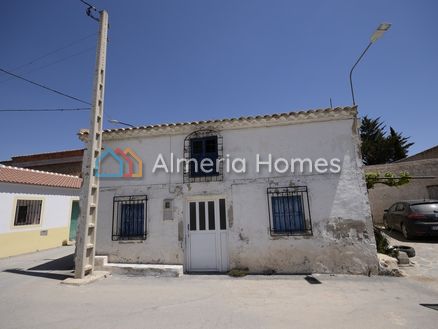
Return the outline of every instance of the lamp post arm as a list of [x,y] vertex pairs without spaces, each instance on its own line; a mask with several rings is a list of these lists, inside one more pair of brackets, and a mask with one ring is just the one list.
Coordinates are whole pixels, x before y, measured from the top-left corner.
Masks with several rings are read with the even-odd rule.
[[134,128],[135,128],[137,127],[131,124],[119,121],[117,122],[120,124]]
[[131,124],[119,121],[120,120],[110,119],[112,120],[107,120],[110,122],[114,124],[126,125],[127,126],[134,128],[135,128],[137,127]]
[[361,60],[373,43],[374,42],[370,42],[352,67],[349,75],[351,92],[353,104],[354,106],[356,105],[355,101],[353,84],[352,75],[355,68]]

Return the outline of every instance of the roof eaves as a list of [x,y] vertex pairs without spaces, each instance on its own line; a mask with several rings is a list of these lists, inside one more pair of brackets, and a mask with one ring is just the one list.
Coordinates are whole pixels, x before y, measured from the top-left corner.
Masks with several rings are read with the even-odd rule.
[[[185,122],[157,124],[126,128],[106,129],[102,132],[106,135],[111,134],[120,134],[144,130],[155,130],[166,129],[176,127],[193,126],[217,123],[238,123],[262,121],[273,122],[290,118],[298,119],[296,121],[305,121],[309,119],[316,119],[320,116],[321,120],[331,115],[335,116],[348,113],[352,116],[357,114],[357,106],[353,106],[351,107],[340,107],[302,111],[278,113],[262,115],[248,116],[243,116],[236,118],[231,118]],[[85,140],[88,133],[88,129],[81,129],[78,134],[81,140]]]

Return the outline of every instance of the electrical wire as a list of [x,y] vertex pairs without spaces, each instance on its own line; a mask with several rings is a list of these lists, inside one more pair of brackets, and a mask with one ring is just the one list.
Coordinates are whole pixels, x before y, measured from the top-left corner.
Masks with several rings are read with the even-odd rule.
[[37,57],[30,61],[26,63],[10,69],[10,71],[15,71],[19,70],[24,67],[32,64],[40,60],[58,52],[65,49],[70,47],[97,34],[97,32],[93,32],[93,33],[81,38],[74,41],[66,45],[48,52],[38,57]]
[[0,109],[0,112],[56,112],[75,111],[88,111],[91,109],[89,108],[57,108],[53,109]]
[[[27,71],[20,73],[22,74],[26,74],[40,70],[59,63],[74,57],[78,56],[91,50],[95,49],[95,46],[92,46],[81,51],[66,57],[62,58],[58,60],[41,66]],[[12,76],[11,78],[5,79],[0,81],[0,84],[4,83],[13,79]]]
[[8,71],[1,68],[0,67],[0,71],[17,78],[37,86],[63,96],[77,101],[86,104],[90,105],[92,104],[88,102],[75,97],[46,86],[30,80],[13,73]]

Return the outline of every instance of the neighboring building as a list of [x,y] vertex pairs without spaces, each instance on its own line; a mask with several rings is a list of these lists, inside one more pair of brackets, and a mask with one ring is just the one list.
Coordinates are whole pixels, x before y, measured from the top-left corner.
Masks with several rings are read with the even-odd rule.
[[396,175],[403,171],[407,172],[414,178],[408,184],[397,187],[390,187],[383,184],[376,184],[373,188],[369,190],[369,197],[372,213],[374,223],[378,225],[383,225],[383,216],[384,210],[388,208],[396,202],[403,200],[430,199],[438,199],[438,145],[427,150],[393,163],[388,164],[365,166],[365,172],[379,172],[383,174],[390,171]]
[[75,233],[79,206],[78,204],[81,179],[75,176],[65,175],[0,165],[0,257],[6,257],[60,246],[69,240],[69,234],[73,238]]
[[0,163],[4,165],[25,168],[71,175],[77,176],[81,176],[82,165],[83,149],[76,149],[74,150],[69,150],[36,154],[15,156],[11,157],[11,160],[4,161]]
[[[347,107],[218,120],[145,126],[134,128],[105,130],[103,134],[104,147],[99,172],[119,174],[121,162],[126,160],[127,149],[133,150],[143,162],[143,177],[101,178],[97,228],[96,251],[98,255],[107,255],[110,263],[183,264],[185,272],[208,271],[222,272],[235,268],[248,268],[251,273],[346,273],[363,274],[376,273],[378,264],[370,211],[360,155],[356,108]],[[317,173],[305,162],[303,172],[269,172],[267,164],[256,173],[256,157],[258,153],[262,161],[267,161],[271,153],[273,166],[277,158],[294,159],[310,159],[315,165],[319,158],[331,159],[338,158],[340,171]],[[177,159],[211,159],[214,163],[209,173],[197,171],[193,163],[182,171],[168,174],[162,168],[152,173],[160,152],[170,168],[171,153]],[[246,173],[228,172],[226,159],[231,159],[246,158]],[[87,131],[83,130],[79,134],[82,141],[87,139]],[[224,162],[215,163],[218,158],[225,158]],[[133,171],[138,174],[138,160]],[[278,165],[284,169],[285,162]],[[237,169],[243,167],[236,162]]]
[[397,163],[404,162],[420,160],[431,159],[438,159],[438,145],[433,147],[432,147],[416,154],[400,160],[396,161]]

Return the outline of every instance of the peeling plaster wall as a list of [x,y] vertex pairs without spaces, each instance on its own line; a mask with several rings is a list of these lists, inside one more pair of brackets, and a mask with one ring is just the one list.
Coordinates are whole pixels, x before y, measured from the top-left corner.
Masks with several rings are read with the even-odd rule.
[[[171,151],[177,157],[183,157],[183,146],[185,135],[170,135],[104,141],[104,145],[114,148],[130,147],[144,160],[144,177],[133,179],[101,179],[101,185],[96,248],[97,254],[108,255],[111,262],[184,264],[185,258],[186,231],[185,205],[188,197],[206,195],[223,195],[226,200],[229,231],[228,240],[229,268],[249,268],[250,272],[306,273],[311,272],[368,274],[377,272],[376,251],[369,206],[359,155],[355,118],[340,120],[286,125],[281,126],[223,130],[219,131],[223,138],[224,156],[247,158],[247,174],[225,173],[223,182],[183,184],[183,173],[167,174],[163,172],[150,173],[159,152],[168,160]],[[266,189],[270,187],[304,185],[308,186],[313,236],[271,236],[269,230],[269,215]],[[124,242],[111,240],[113,201],[115,195],[148,195],[147,214],[148,235],[146,241]],[[270,152],[274,158],[339,158],[342,162],[342,172],[337,174],[329,173],[325,174],[309,173],[302,174],[255,172],[255,155],[259,152],[264,160]],[[174,220],[163,220],[163,199],[173,199]],[[105,172],[117,169],[108,162]]]

